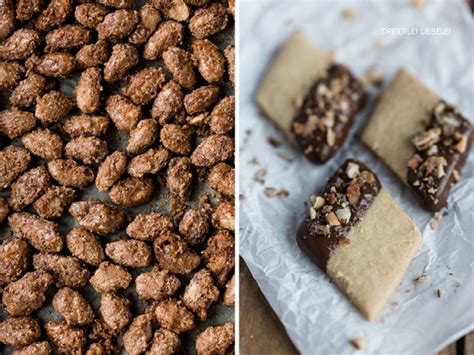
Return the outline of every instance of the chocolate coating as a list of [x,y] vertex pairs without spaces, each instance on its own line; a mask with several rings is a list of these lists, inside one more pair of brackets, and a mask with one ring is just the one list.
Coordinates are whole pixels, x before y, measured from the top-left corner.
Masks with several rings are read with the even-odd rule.
[[436,212],[447,206],[447,200],[452,185],[457,181],[461,170],[467,160],[473,140],[472,125],[452,106],[440,101],[434,109],[425,131],[417,133],[412,140],[414,144],[416,151],[408,164],[407,175],[407,181],[419,197],[425,209],[432,212]]
[[[358,223],[373,203],[381,188],[380,182],[374,173],[363,164],[354,160],[346,160],[343,164],[329,180],[321,195],[315,198],[324,198],[324,204],[317,208],[311,207],[310,212],[298,228],[296,236],[297,242],[301,250],[319,267],[325,271],[331,253],[341,244],[346,244],[350,242],[347,237],[352,227]],[[348,164],[358,165],[358,171],[356,176],[348,176]],[[350,211],[347,221],[341,218],[343,208]],[[312,216],[311,209],[316,213]]]
[[327,75],[319,79],[308,92],[294,118],[291,127],[296,142],[308,159],[317,164],[322,164],[331,158],[343,144],[356,115],[362,109],[367,96],[360,81],[355,78],[347,67],[334,64],[328,70]]

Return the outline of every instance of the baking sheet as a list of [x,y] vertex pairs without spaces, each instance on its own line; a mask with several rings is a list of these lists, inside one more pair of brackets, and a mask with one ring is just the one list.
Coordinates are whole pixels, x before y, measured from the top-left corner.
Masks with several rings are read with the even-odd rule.
[[[195,337],[210,326],[222,325],[227,322],[235,322],[235,308],[223,305],[223,295],[225,288],[221,287],[219,300],[210,308],[208,319],[203,322],[195,316],[196,326],[192,331],[180,334],[181,346],[180,352],[188,354],[196,354],[195,346]],[[165,181],[166,169],[158,174],[151,176],[155,183],[155,191],[152,198],[146,203],[134,208],[123,208],[132,219],[140,213],[156,211],[165,214],[172,215],[171,209],[172,201],[166,195],[168,191],[161,182]],[[152,303],[148,301],[141,301],[135,291],[135,277],[144,272],[150,271],[154,265],[141,268],[126,268],[134,277],[129,287],[121,293],[127,296],[132,302],[131,309],[134,317],[143,312]],[[42,308],[32,314],[43,326],[47,321],[64,320],[54,309],[51,303],[57,288],[51,287],[49,291],[47,300]],[[103,138],[107,141],[110,153],[115,150],[125,150],[130,136],[126,133],[118,131],[110,120],[109,129]],[[229,22],[226,29],[208,38],[223,51],[229,45],[234,43],[234,19],[229,14]],[[77,190],[76,201],[81,200],[99,199],[107,203],[113,204],[108,196],[108,192],[98,192],[94,183],[82,190]],[[207,186],[206,182],[195,179],[190,198],[185,202],[188,207],[198,207],[198,199],[204,192],[216,193]],[[100,319],[100,295],[89,283],[87,285],[79,290],[90,302],[95,312],[96,317]],[[60,91],[75,99],[73,93],[80,71],[76,71],[70,78],[58,81]],[[55,222],[59,223],[60,231],[64,237],[76,224],[72,217],[67,213]],[[64,145],[71,139],[60,132],[60,125],[73,115],[81,114],[76,106],[60,123],[52,127],[62,135]],[[179,298],[194,274],[193,272],[185,275],[176,275],[180,280],[182,284],[175,296]],[[6,219],[0,226],[0,243],[11,237],[12,233]],[[129,72],[132,73],[146,66],[153,66],[164,67],[161,60],[147,61],[142,59],[139,64]],[[113,234],[101,237],[102,244],[105,248],[106,243],[119,239],[125,235],[125,229]],[[125,80],[115,85],[106,85],[105,96],[118,93]],[[221,85],[221,96],[234,95],[234,89],[227,81]],[[0,110],[9,107],[8,94],[0,93]],[[10,355],[13,351],[13,347],[0,344],[0,354]],[[48,161],[47,159],[39,159],[33,156],[32,162],[28,169]],[[151,103],[142,109],[143,117],[148,119]],[[21,139],[20,138],[5,143],[0,148],[10,144],[21,146]],[[0,304],[0,321],[7,319],[8,315]],[[190,44],[190,36],[187,31],[183,48],[187,48]],[[192,249],[199,253],[206,248],[206,243]],[[137,0],[135,9],[148,2],[145,0]],[[8,197],[10,190],[0,191],[0,196]],[[35,213],[33,207],[29,206],[24,211]],[[86,264],[92,275],[96,268]],[[103,105],[98,113],[107,115]],[[40,340],[48,340],[43,329],[43,334]],[[61,254],[70,254],[65,246]],[[217,201],[211,198],[211,203],[216,206]],[[216,232],[212,226],[209,236]],[[195,271],[199,271],[203,267],[202,263]],[[96,174],[97,166],[92,166]],[[157,141],[152,147],[160,145]],[[30,247],[31,253],[37,251]],[[34,107],[30,107],[30,111],[34,112]],[[197,146],[197,140],[192,147]],[[121,345],[121,337],[118,342]],[[122,353],[127,354],[124,349]]]
[[[360,1],[258,1],[242,0],[240,8],[240,187],[240,252],[267,299],[284,325],[292,341],[303,354],[345,354],[355,352],[349,341],[355,338],[364,338],[367,347],[358,353],[373,354],[432,354],[474,328],[474,290],[473,263],[474,157],[472,153],[462,173],[462,179],[451,191],[448,211],[434,231],[430,226],[433,215],[423,210],[410,190],[378,159],[365,148],[357,137],[369,115],[377,89],[371,88],[371,99],[355,125],[343,149],[328,163],[322,166],[313,165],[286,143],[285,138],[259,111],[253,99],[257,85],[277,48],[295,31],[301,29],[316,46],[335,53],[337,61],[347,64],[359,77],[374,67],[385,78],[385,86],[402,65],[445,100],[459,105],[461,112],[472,120],[474,116],[473,18],[464,0],[440,1],[427,1],[423,7],[417,9],[411,0],[391,1],[364,0]],[[413,219],[423,234],[423,243],[400,285],[389,300],[380,317],[374,322],[367,322],[328,278],[302,254],[295,241],[295,231],[307,210],[305,203],[311,193],[324,187],[325,179],[347,158],[358,158],[376,172],[383,185]],[[264,191],[268,187],[289,191],[289,196],[268,197]],[[386,28],[406,28],[411,34],[387,34]],[[426,35],[426,28],[439,28],[442,34]],[[412,281],[424,273],[427,283],[416,284]],[[276,147],[268,142],[269,136],[284,144]],[[439,289],[444,291],[443,297],[436,296]]]

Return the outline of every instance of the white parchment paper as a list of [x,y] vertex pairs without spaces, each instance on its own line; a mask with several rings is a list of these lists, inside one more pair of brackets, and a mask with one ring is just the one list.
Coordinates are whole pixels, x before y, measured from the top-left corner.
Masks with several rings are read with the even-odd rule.
[[[253,100],[258,83],[277,48],[296,30],[302,29],[316,46],[335,53],[337,61],[347,64],[359,76],[375,65],[388,83],[398,68],[404,66],[441,97],[460,106],[461,112],[472,120],[474,116],[473,91],[474,86],[473,47],[474,26],[470,11],[464,0],[452,1],[427,1],[423,9],[417,9],[408,1],[269,1],[241,0],[240,6],[240,192],[243,196],[240,205],[240,251],[261,289],[282,322],[295,345],[303,354],[343,354],[355,352],[348,340],[360,337],[368,344],[362,352],[368,354],[430,354],[442,348],[474,328],[473,230],[474,190],[473,177],[474,153],[462,172],[462,180],[451,190],[448,212],[435,231],[431,229],[430,222],[433,216],[422,209],[413,194],[373,155],[359,142],[358,135],[369,114],[372,101],[359,118],[344,148],[325,166],[312,165],[287,144],[282,134],[261,115]],[[304,203],[310,194],[324,186],[324,180],[348,157],[358,158],[376,172],[383,185],[414,220],[423,234],[423,243],[404,278],[377,321],[367,322],[327,277],[302,254],[295,241],[295,231],[307,210]],[[264,193],[265,187],[289,190],[290,196],[269,198]],[[416,35],[388,35],[383,28],[410,28]],[[267,171],[263,185],[251,178],[263,168]],[[430,277],[426,284],[415,284],[412,280],[424,273]],[[340,15],[343,9],[351,9],[357,18],[350,20]],[[276,149],[267,142],[268,137],[273,137],[284,144]],[[426,28],[440,28],[443,34],[426,35]],[[437,297],[437,289],[445,291],[443,297]],[[281,158],[282,154],[293,158],[291,162]],[[379,91],[372,89],[372,99]]]

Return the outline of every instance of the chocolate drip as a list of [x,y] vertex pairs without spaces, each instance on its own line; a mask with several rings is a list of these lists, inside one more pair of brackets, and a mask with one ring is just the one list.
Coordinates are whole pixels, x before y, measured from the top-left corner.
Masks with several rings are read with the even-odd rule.
[[451,186],[459,179],[459,174],[467,159],[472,141],[472,126],[465,118],[461,116],[453,106],[440,101],[433,110],[430,121],[427,126],[426,130],[418,133],[412,139],[416,151],[408,163],[407,181],[420,197],[423,204],[427,210],[435,212],[447,206],[447,200]]
[[347,160],[328,181],[323,193],[319,196],[312,196],[309,214],[301,224],[298,229],[296,237],[299,246],[302,250],[316,265],[324,270],[331,254],[340,244],[351,242],[347,237],[352,227],[358,223],[373,203],[381,188],[380,182],[374,173],[363,164],[354,160]]
[[326,76],[318,80],[308,92],[291,124],[291,130],[294,134],[296,142],[306,156],[315,163],[321,164],[331,158],[344,142],[355,116],[361,109],[366,99],[366,94],[360,81],[355,78],[347,67],[340,65],[333,65],[329,68]]

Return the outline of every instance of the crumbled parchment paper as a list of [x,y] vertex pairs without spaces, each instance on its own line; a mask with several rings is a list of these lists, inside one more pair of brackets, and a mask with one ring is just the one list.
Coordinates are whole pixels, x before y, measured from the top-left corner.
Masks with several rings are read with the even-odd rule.
[[[253,99],[257,85],[277,48],[295,31],[301,29],[316,46],[335,53],[337,61],[348,65],[359,77],[374,69],[384,78],[385,87],[399,68],[405,67],[441,97],[458,105],[465,116],[474,120],[474,67],[472,63],[474,24],[470,10],[464,0],[444,1],[426,1],[423,6],[415,6],[411,0],[389,1],[364,0],[360,1],[268,1],[242,0],[240,8],[240,167],[240,251],[261,289],[282,322],[295,345],[303,354],[347,354],[356,351],[349,341],[356,338],[364,339],[366,346],[357,353],[374,354],[430,354],[441,349],[474,328],[474,286],[473,269],[474,153],[462,172],[461,181],[452,188],[449,200],[449,208],[434,231],[429,225],[434,215],[423,210],[412,192],[377,158],[357,138],[369,115],[379,89],[371,88],[371,99],[355,125],[343,149],[328,163],[322,166],[313,165],[286,143],[286,139],[259,111]],[[423,234],[423,244],[401,283],[388,302],[379,319],[373,322],[366,321],[322,271],[310,262],[296,246],[295,231],[307,211],[305,202],[311,194],[324,186],[326,177],[332,174],[347,157],[359,159],[375,171],[383,185],[413,219]],[[405,28],[418,34],[388,35],[383,28]],[[264,190],[269,187],[290,192],[288,196],[268,196]],[[426,35],[426,28],[439,28],[442,34]],[[284,144],[280,146],[268,143],[268,136]],[[428,275],[426,283],[415,282],[421,275]],[[266,175],[253,178],[260,169],[266,169]],[[437,297],[440,289],[444,290],[443,297]]]

